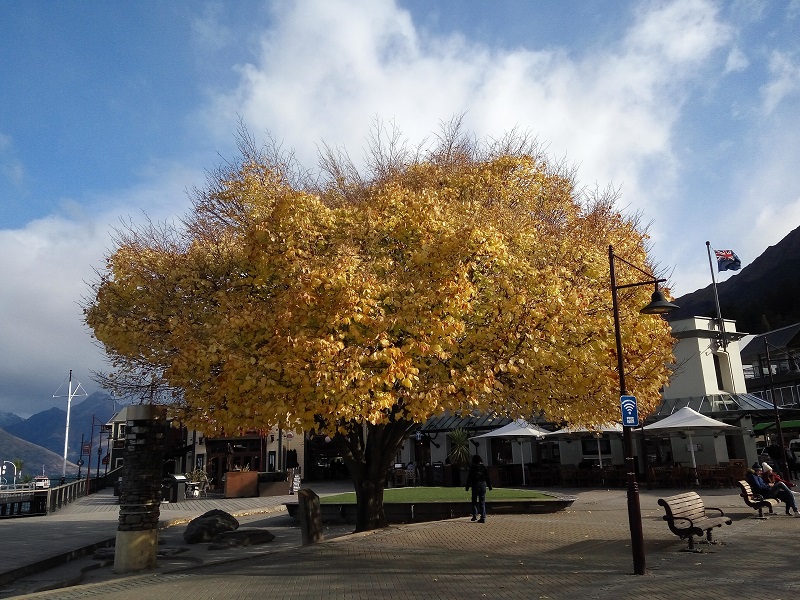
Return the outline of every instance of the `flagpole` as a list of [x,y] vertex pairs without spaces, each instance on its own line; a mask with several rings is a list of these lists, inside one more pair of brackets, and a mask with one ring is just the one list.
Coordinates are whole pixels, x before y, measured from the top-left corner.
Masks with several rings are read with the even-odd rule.
[[706,241],[709,263],[711,274],[716,307],[717,314],[717,318],[719,325],[722,338],[722,346],[724,351],[727,351],[727,341],[724,326],[724,322],[722,318],[716,282],[711,255],[710,242]]

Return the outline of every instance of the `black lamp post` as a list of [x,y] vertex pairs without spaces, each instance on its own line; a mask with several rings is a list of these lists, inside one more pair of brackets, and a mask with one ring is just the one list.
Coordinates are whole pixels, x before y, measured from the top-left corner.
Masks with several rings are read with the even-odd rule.
[[767,370],[769,375],[770,389],[771,399],[773,404],[773,408],[777,434],[781,451],[780,464],[782,477],[788,481],[790,478],[789,470],[787,462],[785,445],[780,416],[776,398],[774,380],[771,363],[771,360],[769,348],[771,344],[768,342],[765,334],[764,339],[764,343],[766,355]]
[[[609,253],[610,275],[619,379],[620,397],[628,395],[626,387],[617,292],[621,289],[646,285],[655,285],[655,290],[648,305],[641,309],[639,313],[661,315],[680,307],[667,301],[662,293],[658,288],[658,284],[667,280],[654,278],[651,274],[615,255],[610,244]],[[625,461],[627,473],[627,504],[635,575],[643,575],[646,571],[646,565],[639,494],[633,451],[632,427],[623,423],[623,435],[625,450]],[[615,272],[615,259],[638,271],[649,278],[645,281],[617,286]]]

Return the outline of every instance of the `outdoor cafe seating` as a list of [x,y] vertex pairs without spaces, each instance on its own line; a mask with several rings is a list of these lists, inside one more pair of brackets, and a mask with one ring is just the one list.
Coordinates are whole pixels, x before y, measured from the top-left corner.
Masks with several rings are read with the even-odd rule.
[[711,488],[734,487],[737,481],[744,477],[746,468],[743,459],[733,459],[726,464],[714,465],[698,465],[695,469],[690,466],[677,464],[673,465],[660,465],[649,467],[649,483],[654,487],[672,488],[689,487],[704,487]]
[[401,464],[397,464],[392,472],[392,481],[395,487],[413,486],[418,484],[418,476],[416,470],[413,465],[405,466]]

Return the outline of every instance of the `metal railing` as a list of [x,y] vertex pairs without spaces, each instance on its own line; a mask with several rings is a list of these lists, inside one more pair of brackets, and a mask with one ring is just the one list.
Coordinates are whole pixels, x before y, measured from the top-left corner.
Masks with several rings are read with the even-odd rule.
[[[791,386],[777,387],[774,389],[775,395],[775,402],[778,407],[797,407],[800,403],[800,386],[793,385]],[[773,398],[772,390],[753,391],[750,393],[772,404]]]

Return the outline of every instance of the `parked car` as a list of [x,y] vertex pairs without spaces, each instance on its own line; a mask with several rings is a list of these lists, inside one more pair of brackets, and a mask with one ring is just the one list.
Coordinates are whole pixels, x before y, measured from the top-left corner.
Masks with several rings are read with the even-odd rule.
[[800,460],[800,438],[796,438],[789,441],[788,449],[794,452],[795,456]]

